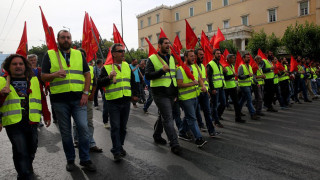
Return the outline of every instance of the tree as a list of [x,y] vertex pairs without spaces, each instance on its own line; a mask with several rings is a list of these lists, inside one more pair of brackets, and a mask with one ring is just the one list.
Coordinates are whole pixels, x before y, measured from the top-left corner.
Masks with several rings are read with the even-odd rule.
[[311,23],[306,22],[304,25],[296,23],[294,27],[291,25],[287,28],[282,39],[282,41],[288,52],[289,53],[295,56],[300,55],[300,56],[309,57],[312,59],[317,59],[319,62],[320,52],[320,26],[314,24],[314,23],[309,24]]
[[276,34],[273,33],[269,36],[265,33],[263,29],[261,31],[257,33],[255,32],[253,33],[251,38],[249,40],[247,48],[251,53],[252,54],[256,55],[258,51],[259,48],[260,50],[261,48],[262,52],[267,52],[265,51],[270,50],[276,55],[278,52],[278,50],[281,45],[281,42],[279,38],[274,35]]
[[128,51],[130,52],[126,51],[125,56],[125,60],[129,63],[131,63],[132,59],[137,59],[139,61],[142,59],[147,59],[148,57],[148,53],[145,51],[141,49],[134,50],[133,48],[130,50]]
[[233,41],[231,40],[226,40],[221,42],[220,43],[220,49],[222,53],[226,50],[224,49],[228,49],[228,51],[232,54],[236,54],[238,49],[237,48],[233,43]]

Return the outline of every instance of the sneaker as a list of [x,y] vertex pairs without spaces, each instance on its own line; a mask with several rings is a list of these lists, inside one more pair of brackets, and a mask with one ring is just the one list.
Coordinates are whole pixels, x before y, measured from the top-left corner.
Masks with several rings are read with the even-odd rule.
[[278,112],[278,110],[277,110],[272,107],[273,108],[268,108],[267,111],[270,112]]
[[164,138],[160,137],[161,138],[154,138],[154,142],[158,144],[165,145],[167,144],[167,142]]
[[192,141],[192,138],[189,136],[185,134],[181,135],[179,135],[178,138],[182,140],[189,141],[189,142]]
[[145,114],[149,114],[149,112],[147,110],[143,109],[144,113]]
[[178,145],[171,147],[171,152],[177,155],[180,155],[182,150],[180,146]]
[[91,162],[93,161],[89,160],[87,161],[80,161],[80,165],[84,167],[84,169],[88,171],[95,172],[96,170],[96,166]]
[[201,148],[208,142],[202,139],[204,138],[200,138],[196,140],[195,143],[199,149],[200,148]]
[[207,132],[207,127],[206,129],[203,125],[203,127],[200,127],[200,131],[205,132]]
[[289,108],[284,106],[279,108],[281,108],[281,110],[287,110]]
[[133,106],[134,108],[138,108],[138,107],[135,103]]
[[102,149],[96,146],[90,148],[90,152],[102,153],[104,151]]
[[104,123],[104,128],[109,129],[110,129],[110,127],[109,123]]
[[99,110],[99,106],[95,106],[94,108],[95,110]]
[[245,123],[247,121],[240,118],[237,118],[236,117],[235,122],[240,123]]
[[208,135],[212,138],[213,138],[217,136],[223,134],[220,132],[213,132],[215,133],[211,133]]
[[265,114],[261,112],[256,112],[256,115],[261,116],[265,116]]
[[75,163],[74,165],[74,160],[70,160],[67,162],[66,169],[69,173],[70,172],[73,171],[76,167]]
[[38,124],[38,127],[43,127],[44,125],[41,120]]
[[119,154],[114,154],[114,162],[118,162],[122,161],[123,157],[122,155],[121,157],[121,153]]
[[252,115],[251,116],[251,120],[259,120],[261,118],[255,114],[254,114]]
[[224,128],[224,127],[219,121],[215,121],[214,124],[216,126],[220,128]]
[[120,153],[120,156],[124,157],[128,154],[127,153],[123,148]]

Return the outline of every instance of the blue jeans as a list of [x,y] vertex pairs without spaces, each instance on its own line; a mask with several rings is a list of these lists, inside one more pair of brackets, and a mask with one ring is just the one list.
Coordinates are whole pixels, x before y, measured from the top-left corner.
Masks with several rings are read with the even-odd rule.
[[311,85],[313,93],[316,95],[318,95],[317,88],[317,82],[315,81],[311,81]]
[[130,101],[123,103],[115,103],[112,101],[106,101],[108,102],[107,104],[109,112],[110,118],[111,134],[111,138],[113,146],[111,150],[111,152],[115,155],[119,155],[123,149],[124,142],[127,131],[126,132],[126,127],[129,116],[130,110]]
[[146,113],[148,110],[148,109],[152,103],[153,102],[153,98],[152,94],[151,87],[148,87],[148,89],[149,95],[147,100],[145,104],[144,105],[143,111],[144,110]]
[[32,125],[26,124],[22,124],[20,121],[20,123],[12,125],[6,126],[6,131],[9,139],[12,145],[13,157],[14,165],[16,170],[18,174],[18,179],[28,180],[31,179],[32,174],[31,171],[32,163],[35,157],[35,155],[38,145],[38,139],[37,124]]
[[80,106],[80,100],[75,100],[77,101],[59,102],[52,103],[55,110],[57,118],[59,121],[59,127],[62,139],[62,142],[67,161],[75,160],[75,151],[73,143],[72,135],[71,116],[72,116],[76,125],[78,134],[79,144],[78,146],[79,150],[79,155],[80,161],[86,161],[90,160],[89,149],[89,133],[87,115],[87,106]]
[[247,106],[249,111],[251,115],[254,115],[255,114],[255,110],[252,103],[251,88],[251,86],[243,86],[241,87],[240,87],[242,95],[240,100],[239,103],[241,111],[242,109],[242,108],[245,102],[247,102]]
[[[204,127],[204,125],[201,114],[201,108],[199,102],[198,104],[196,110],[196,115],[198,126],[202,128]],[[199,101],[199,99],[197,100]]]
[[104,92],[102,96],[103,102],[103,110],[102,117],[104,125],[106,123],[108,123],[109,113],[107,103],[107,99],[106,101],[105,96]]
[[216,90],[216,94],[214,96],[213,94],[211,95],[212,111],[212,115],[213,119],[215,122],[219,122],[219,118],[222,114],[223,111],[221,110],[226,106],[226,102],[225,93],[223,88],[218,88],[214,90]]
[[174,119],[178,130],[180,129],[182,125],[182,121],[180,115],[181,117],[180,105],[180,101],[178,100],[174,102],[172,112],[173,116],[173,120]]
[[[200,106],[203,111],[206,123],[206,124],[208,131],[209,134],[215,132],[215,129],[212,122],[212,119],[210,105],[208,93],[200,93],[199,98],[198,96],[198,101]],[[200,108],[199,109],[200,111]]]
[[192,98],[194,99],[185,100],[181,101],[181,106],[182,104],[185,113],[185,117],[184,117],[182,122],[182,126],[179,131],[180,134],[184,134],[190,129],[196,139],[198,139],[202,137],[200,130],[197,124],[196,111],[197,105],[198,107],[198,102],[197,98]]

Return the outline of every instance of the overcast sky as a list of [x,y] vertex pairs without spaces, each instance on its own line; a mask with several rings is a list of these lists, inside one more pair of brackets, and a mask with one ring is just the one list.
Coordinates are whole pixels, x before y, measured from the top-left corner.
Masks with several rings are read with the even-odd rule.
[[[56,34],[59,30],[64,29],[63,26],[70,28],[73,40],[82,40],[82,34],[83,22],[85,11],[87,11],[95,23],[102,37],[109,39],[112,37],[112,24],[115,23],[121,34],[121,13],[120,9],[121,5],[120,0],[1,0],[0,5],[0,50],[4,53],[14,53],[18,47],[22,34],[24,21],[27,21],[27,32],[29,49],[33,46],[38,46],[45,43],[45,39],[39,6],[41,6],[49,25],[52,26],[56,37]],[[136,15],[137,15],[162,4],[170,6],[185,0],[122,0],[123,8],[124,40],[129,49],[138,47],[138,32]]]

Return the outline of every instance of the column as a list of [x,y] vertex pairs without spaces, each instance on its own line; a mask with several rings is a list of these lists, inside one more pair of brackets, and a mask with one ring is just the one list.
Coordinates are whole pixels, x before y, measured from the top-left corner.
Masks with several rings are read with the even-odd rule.
[[245,39],[241,39],[241,51],[245,51]]

